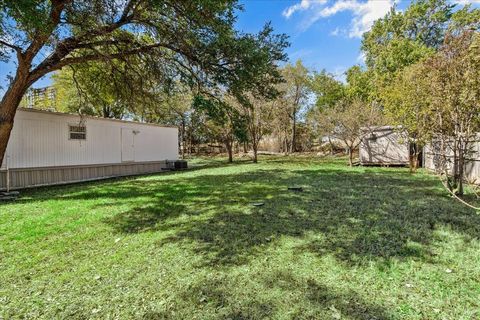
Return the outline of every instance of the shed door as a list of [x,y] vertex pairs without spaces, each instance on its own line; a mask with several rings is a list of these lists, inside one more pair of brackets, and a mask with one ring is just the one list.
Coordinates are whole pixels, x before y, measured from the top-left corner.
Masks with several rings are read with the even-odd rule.
[[121,138],[122,148],[121,152],[122,162],[130,162],[134,161],[134,137],[133,130],[128,128],[121,128]]

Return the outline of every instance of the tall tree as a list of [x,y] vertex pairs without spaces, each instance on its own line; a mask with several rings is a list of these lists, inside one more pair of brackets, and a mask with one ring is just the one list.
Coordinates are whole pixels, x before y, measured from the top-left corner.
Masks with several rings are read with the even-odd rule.
[[334,154],[334,146],[330,133],[331,131],[330,124],[325,121],[327,119],[321,119],[329,113],[326,111],[332,108],[342,100],[346,98],[346,85],[337,79],[333,74],[329,73],[325,70],[321,70],[323,71],[315,73],[310,77],[310,83],[309,81],[310,88],[315,97],[315,107],[311,108],[307,113],[307,119],[310,126],[316,134],[318,138],[322,139],[327,136],[330,147],[331,154]]
[[[40,78],[53,71],[59,70],[66,66],[93,61],[124,61],[128,64],[129,59],[141,58],[148,62],[162,63],[177,69],[179,74],[187,76],[191,83],[200,83],[209,87],[218,84],[228,89],[242,79],[253,75],[252,87],[261,72],[264,78],[271,76],[276,59],[283,56],[282,51],[286,44],[285,36],[273,36],[271,27],[267,26],[258,36],[241,34],[234,30],[235,10],[240,8],[236,0],[205,1],[201,0],[180,1],[168,0],[30,0],[23,1],[5,0],[0,3],[0,56],[5,60],[17,59],[15,73],[0,103],[0,164],[3,159],[18,105],[27,89]],[[256,62],[259,56],[269,56],[268,63],[263,59],[261,69]]]
[[315,104],[317,108],[322,109],[333,107],[336,103],[345,97],[345,85],[341,81],[337,80],[333,74],[329,73],[325,70],[320,71],[313,74],[310,80],[309,84],[311,90],[315,96],[316,100]]
[[242,114],[244,118],[248,134],[248,140],[252,148],[253,154],[253,162],[258,163],[258,149],[261,139],[272,132],[271,124],[273,120],[274,111],[278,100],[271,97],[255,96],[250,93],[238,99],[238,108],[242,110]]
[[367,66],[374,71],[375,75],[380,76],[387,77],[406,66],[417,62],[442,44],[448,21],[451,19],[454,7],[448,0],[416,0],[404,11],[399,11],[394,8],[383,18],[376,20],[370,31],[363,35],[362,44],[362,49],[365,54]]
[[374,90],[381,90],[382,86],[389,85],[398,71],[406,67],[424,59],[437,51],[444,42],[447,34],[458,32],[465,29],[479,30],[480,24],[480,9],[472,7],[468,5],[455,12],[456,5],[447,0],[414,0],[405,11],[400,11],[394,8],[383,18],[376,20],[370,31],[364,34],[362,40],[362,50],[365,55],[368,70],[375,82]]
[[288,114],[290,119],[291,126],[290,153],[296,152],[297,125],[298,119],[301,112],[305,107],[308,101],[309,91],[309,85],[308,70],[302,63],[300,59],[294,65],[288,64],[282,69],[282,74],[285,82],[280,85],[280,89],[283,99],[284,99],[289,110]]

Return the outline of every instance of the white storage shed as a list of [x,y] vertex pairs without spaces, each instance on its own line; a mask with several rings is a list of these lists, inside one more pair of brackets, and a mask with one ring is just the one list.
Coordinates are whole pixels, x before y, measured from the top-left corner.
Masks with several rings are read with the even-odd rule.
[[360,163],[363,165],[409,165],[410,144],[409,144],[405,133],[399,127],[387,126],[377,126],[379,127],[367,128],[362,128],[363,138],[359,147],[359,153]]
[[8,179],[10,188],[15,189],[37,186],[76,182],[113,177],[157,172],[167,167],[167,161],[178,160],[178,128],[135,122],[69,114],[32,109],[19,108],[15,117],[14,125],[3,162],[0,168],[0,190],[6,189]]

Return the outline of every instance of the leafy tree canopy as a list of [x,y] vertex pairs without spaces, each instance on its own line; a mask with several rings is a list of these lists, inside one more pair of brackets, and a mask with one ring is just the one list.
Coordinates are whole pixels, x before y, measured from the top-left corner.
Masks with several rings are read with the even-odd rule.
[[403,12],[394,8],[383,18],[376,21],[373,25],[371,30],[363,35],[362,48],[365,54],[367,67],[375,72],[375,75],[391,79],[396,71],[414,63],[434,53],[444,43],[446,33],[467,28],[479,29],[480,25],[480,9],[473,9],[469,6],[455,12],[455,5],[446,0],[418,0],[413,3]]
[[[276,66],[277,61],[285,59],[284,49],[288,44],[285,35],[275,35],[269,23],[256,35],[241,33],[235,30],[235,11],[242,8],[235,0],[44,0],[1,0],[0,5],[0,57],[4,60],[17,59],[17,70],[0,104],[0,163],[3,157],[12,127],[16,110],[26,90],[36,81],[48,73],[70,66],[98,61],[106,63],[121,61],[126,65],[140,65],[146,70],[161,74],[165,65],[172,71],[172,82],[180,80],[199,91],[212,91],[219,87],[239,95],[244,92],[253,90],[262,95],[270,95],[274,92],[273,85],[281,79]],[[137,63],[136,59],[142,59],[142,64]]]
[[325,70],[314,73],[311,78],[310,85],[311,90],[315,93],[316,97],[316,107],[321,109],[334,107],[335,103],[337,102],[345,96],[345,87],[343,83],[336,79],[333,74],[329,73]]

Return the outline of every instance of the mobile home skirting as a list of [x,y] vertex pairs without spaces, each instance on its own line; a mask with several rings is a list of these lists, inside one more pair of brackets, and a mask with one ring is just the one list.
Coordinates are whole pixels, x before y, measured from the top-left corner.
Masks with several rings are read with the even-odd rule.
[[[153,161],[149,162],[141,162],[113,164],[82,165],[51,167],[23,168],[9,169],[10,187],[11,190],[51,185],[65,184],[118,177],[144,174],[160,172],[162,169],[167,168],[167,161]],[[7,170],[0,170],[0,190],[6,190],[7,186]]]

